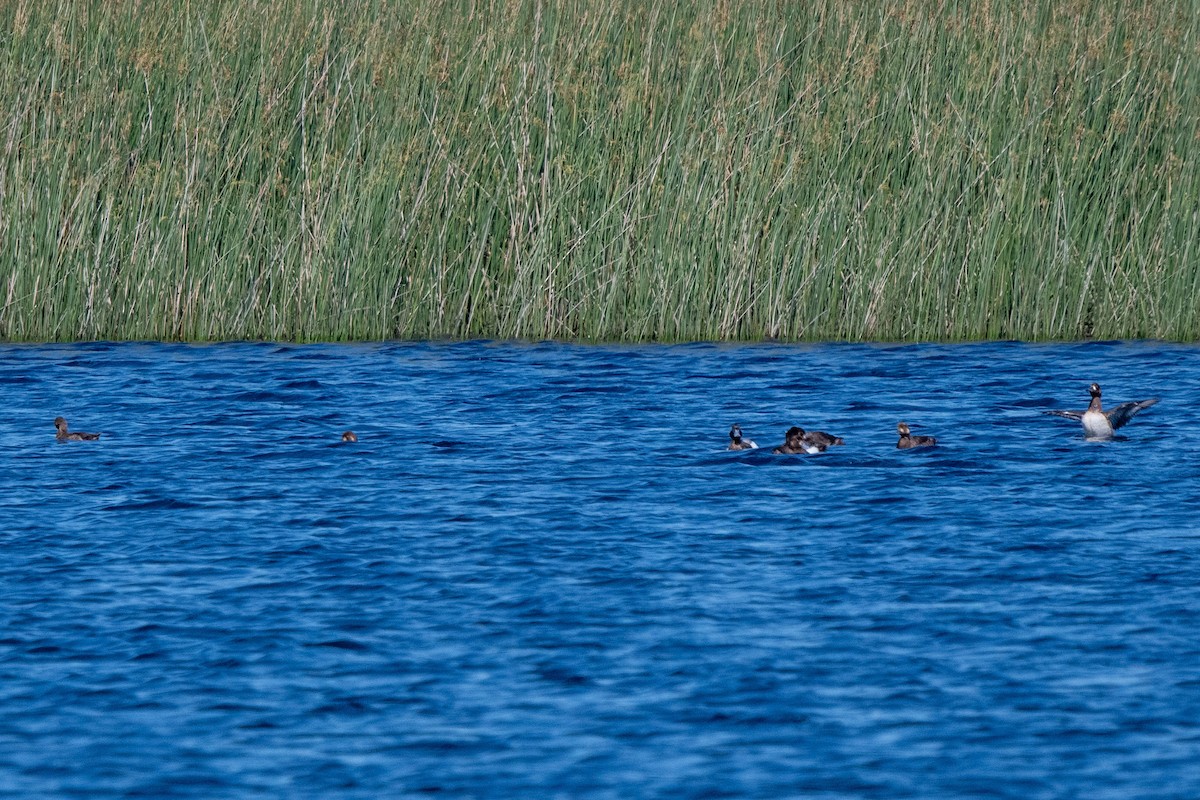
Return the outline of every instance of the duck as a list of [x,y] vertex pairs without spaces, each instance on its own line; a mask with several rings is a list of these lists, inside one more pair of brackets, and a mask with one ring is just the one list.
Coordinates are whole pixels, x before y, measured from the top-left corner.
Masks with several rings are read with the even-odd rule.
[[1155,397],[1145,400],[1122,403],[1103,411],[1101,399],[1101,386],[1095,382],[1089,385],[1090,403],[1085,411],[1059,410],[1050,410],[1042,413],[1081,421],[1086,438],[1093,440],[1104,440],[1111,439],[1115,430],[1126,424],[1139,412],[1159,402],[1159,398]]
[[937,444],[936,438],[931,436],[917,435],[912,435],[908,424],[900,421],[897,425],[897,431],[899,435],[899,439],[896,445],[897,449],[908,449],[917,447],[932,446]]
[[797,454],[801,453],[812,454],[823,452],[830,446],[844,444],[843,439],[820,431],[806,431],[800,427],[794,426],[786,430],[784,443],[776,447],[772,452],[776,454]]
[[56,429],[56,439],[59,441],[91,441],[100,439],[100,433],[72,432],[68,432],[68,424],[64,417],[58,416],[54,421]]
[[803,440],[806,444],[819,446],[822,451],[831,446],[844,446],[844,439],[840,437],[820,431],[810,431],[804,432],[802,429]]
[[743,437],[742,431],[739,424],[733,424],[729,433],[730,443],[727,449],[733,451],[740,450],[757,449],[757,444],[751,440]]
[[349,443],[350,442],[357,442],[358,438],[353,431],[347,430],[341,436],[341,441]]

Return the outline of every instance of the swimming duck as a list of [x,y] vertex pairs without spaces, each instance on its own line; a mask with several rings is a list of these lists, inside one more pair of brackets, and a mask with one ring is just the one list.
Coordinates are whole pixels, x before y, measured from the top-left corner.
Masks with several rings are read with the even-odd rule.
[[739,424],[735,424],[730,429],[729,436],[731,441],[727,449],[730,450],[738,450],[757,449],[757,444],[751,440],[744,438]]
[[908,449],[916,447],[929,446],[935,446],[937,442],[936,437],[920,435],[915,436],[911,434],[908,424],[904,422],[897,423],[897,430],[899,434],[899,439],[896,446],[899,449]]
[[1141,401],[1134,401],[1122,403],[1106,411],[1102,409],[1101,398],[1101,389],[1098,383],[1093,383],[1088,387],[1091,398],[1089,406],[1085,411],[1051,410],[1043,413],[1081,421],[1087,439],[1108,439],[1112,437],[1115,429],[1122,427],[1137,413],[1155,404],[1160,400],[1156,397]]
[[59,416],[54,421],[56,429],[56,439],[60,441],[84,441],[97,440],[101,437],[99,433],[68,432],[68,422],[63,417]]
[[813,454],[825,451],[828,446],[845,444],[842,439],[819,431],[811,431],[806,433],[804,429],[794,426],[786,430],[784,443],[774,448],[773,453],[778,454],[797,454],[802,453]]
[[343,433],[341,437],[341,442],[357,442],[358,438],[354,432],[348,430]]
[[802,431],[803,440],[806,444],[818,446],[822,451],[831,446],[843,446],[844,442],[843,438],[819,431]]

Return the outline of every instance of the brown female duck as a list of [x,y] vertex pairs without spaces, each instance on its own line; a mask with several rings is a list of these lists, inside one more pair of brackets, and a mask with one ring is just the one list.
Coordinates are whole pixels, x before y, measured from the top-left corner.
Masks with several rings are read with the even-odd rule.
[[56,439],[59,441],[84,441],[99,440],[101,433],[70,432],[68,429],[68,424],[64,417],[58,416],[54,422],[56,429]]
[[786,431],[784,443],[774,449],[772,453],[783,454],[797,454],[801,453],[812,454],[823,452],[830,446],[844,445],[843,439],[821,431],[806,431],[799,427],[793,426]]
[[837,445],[846,444],[840,437],[820,431],[810,431],[806,432],[804,428],[793,426],[784,435],[784,443],[775,448],[772,452],[779,453],[816,453],[826,451],[826,447]]
[[908,449],[917,447],[930,446],[936,445],[937,441],[935,437],[919,435],[915,436],[911,434],[908,424],[904,422],[900,422],[897,426],[897,430],[899,434],[899,439],[896,446],[899,449]]

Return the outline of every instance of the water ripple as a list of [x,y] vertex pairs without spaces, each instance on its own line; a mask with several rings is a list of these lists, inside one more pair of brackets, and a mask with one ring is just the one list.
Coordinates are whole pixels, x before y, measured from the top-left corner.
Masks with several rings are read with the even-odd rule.
[[[0,377],[9,411],[0,422],[0,610],[0,794],[17,797],[363,797],[807,797],[1188,798],[1200,796],[1200,645],[1200,538],[1194,521],[1200,508],[1200,349],[1159,343],[755,346],[602,347],[474,342],[345,346],[96,344],[0,347]],[[1041,415],[1046,408],[1082,408],[1094,379],[1112,400],[1164,398],[1109,443],[1084,442],[1077,424]],[[838,433],[847,444],[816,457],[771,455],[791,424]],[[933,450],[897,452],[894,425],[903,419],[940,438]],[[99,443],[56,443],[52,420],[61,413],[75,429],[104,431]],[[763,449],[727,453],[726,431],[736,421]]]

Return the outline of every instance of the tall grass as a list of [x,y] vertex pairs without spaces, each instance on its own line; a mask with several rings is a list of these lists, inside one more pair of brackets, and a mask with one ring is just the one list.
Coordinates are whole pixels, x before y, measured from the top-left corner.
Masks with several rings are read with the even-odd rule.
[[608,340],[755,339],[925,339],[1133,337],[1200,338],[1200,26],[1189,2],[1016,0],[918,2],[659,0],[203,0],[2,0],[0,12],[0,337],[11,340],[264,338],[289,340],[454,337],[556,337]]

